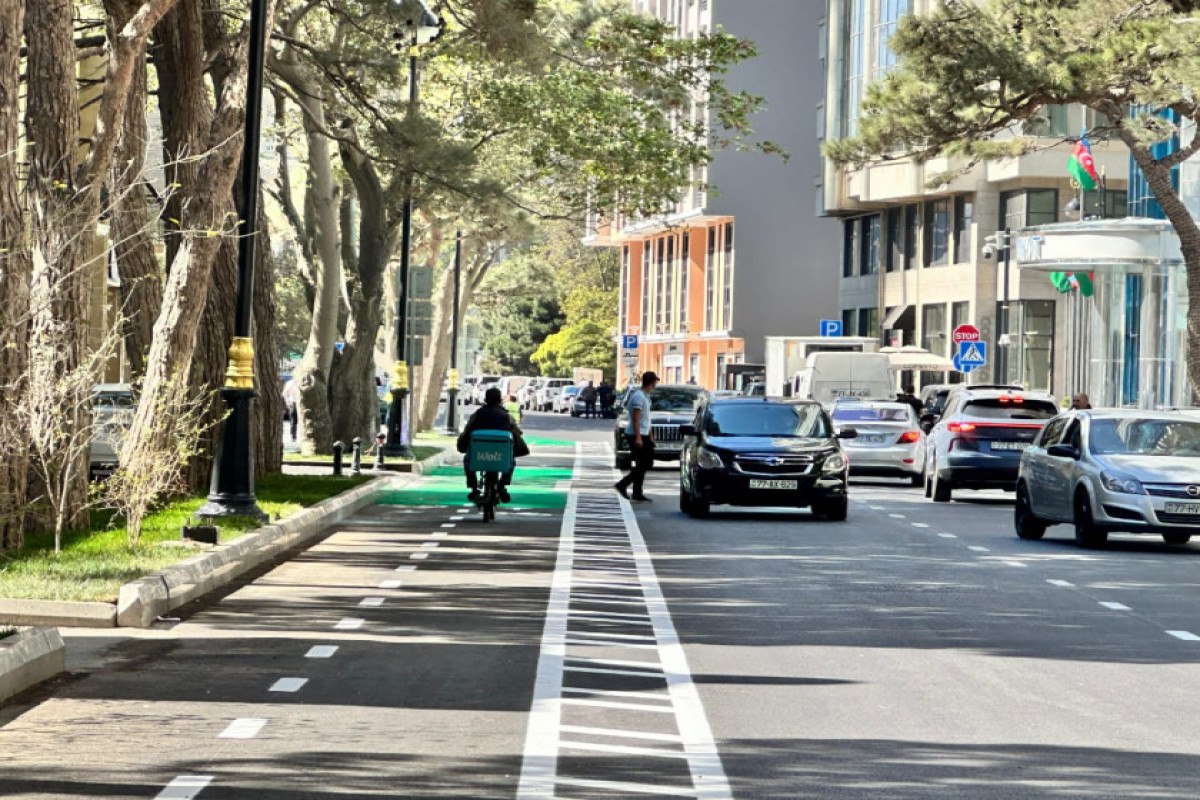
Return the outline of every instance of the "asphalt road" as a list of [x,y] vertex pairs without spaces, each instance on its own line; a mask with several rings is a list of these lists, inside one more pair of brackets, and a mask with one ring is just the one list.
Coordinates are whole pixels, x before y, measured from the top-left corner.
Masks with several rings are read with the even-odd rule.
[[372,506],[308,551],[179,622],[113,643],[78,675],[0,710],[0,796],[7,798],[520,798],[887,798],[1200,798],[1200,701],[1190,682],[1200,678],[1200,544],[1170,548],[1156,539],[1116,536],[1104,551],[1079,551],[1065,527],[1051,528],[1044,542],[1020,542],[1011,531],[1011,501],[1001,493],[964,493],[950,505],[935,505],[901,482],[856,481],[847,523],[817,522],[805,512],[716,510],[711,520],[689,520],[678,513],[675,472],[660,467],[646,484],[654,503],[629,507],[611,492],[610,423],[530,414],[523,425],[535,440],[533,457],[518,470],[516,485],[532,491],[489,527],[461,508],[453,477],[441,478],[408,504]]

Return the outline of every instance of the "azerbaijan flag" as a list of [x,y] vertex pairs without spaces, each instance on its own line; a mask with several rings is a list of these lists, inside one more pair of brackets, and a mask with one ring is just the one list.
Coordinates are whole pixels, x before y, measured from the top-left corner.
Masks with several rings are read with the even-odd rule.
[[1084,130],[1068,162],[1068,170],[1073,178],[1078,182],[1083,191],[1095,191],[1100,179],[1096,170],[1090,143]]

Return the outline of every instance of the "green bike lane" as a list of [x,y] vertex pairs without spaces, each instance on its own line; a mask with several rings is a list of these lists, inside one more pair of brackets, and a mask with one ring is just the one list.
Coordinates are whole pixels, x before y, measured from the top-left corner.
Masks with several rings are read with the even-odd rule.
[[73,675],[0,711],[0,796],[8,798],[244,798],[512,797],[516,791],[550,584],[575,449],[572,441],[530,437],[534,455],[519,462],[510,505],[502,507],[494,523],[483,524],[478,511],[468,506],[461,467],[444,466],[333,527],[322,541],[179,621],[120,638],[93,672]]

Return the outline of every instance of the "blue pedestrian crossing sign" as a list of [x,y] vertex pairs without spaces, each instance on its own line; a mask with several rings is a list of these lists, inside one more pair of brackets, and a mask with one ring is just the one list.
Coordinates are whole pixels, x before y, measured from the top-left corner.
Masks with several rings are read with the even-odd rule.
[[842,320],[836,319],[824,319],[820,321],[820,335],[823,337],[839,337],[843,335],[843,325]]
[[622,336],[622,350],[638,350],[638,336],[635,334],[626,334]]
[[961,371],[968,372],[983,366],[987,363],[987,343],[978,341],[961,341],[954,361]]

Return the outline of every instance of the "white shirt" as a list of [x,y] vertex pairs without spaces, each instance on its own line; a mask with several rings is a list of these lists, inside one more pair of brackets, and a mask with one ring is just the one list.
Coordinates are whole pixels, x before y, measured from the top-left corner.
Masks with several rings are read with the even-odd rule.
[[644,390],[639,388],[632,392],[627,403],[629,410],[629,418],[625,432],[628,436],[634,436],[633,424],[635,411],[640,410],[639,429],[638,433],[643,436],[648,436],[651,432],[651,403]]

